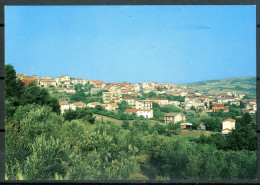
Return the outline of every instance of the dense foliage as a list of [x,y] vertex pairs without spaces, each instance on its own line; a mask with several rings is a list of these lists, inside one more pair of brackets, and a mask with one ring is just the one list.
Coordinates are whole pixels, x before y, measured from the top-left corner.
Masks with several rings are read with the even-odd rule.
[[57,99],[51,97],[46,90],[39,87],[33,82],[32,82],[27,86],[26,86],[16,77],[16,73],[12,65],[8,64],[9,65],[5,65],[5,98],[7,106],[7,110],[6,115],[11,116],[14,114],[15,110],[19,105],[24,106],[26,105],[35,103],[36,104],[43,105],[51,107],[53,112],[60,113],[60,107],[58,102]]
[[63,117],[66,119],[64,120],[70,121],[76,119],[83,119],[81,120],[86,121],[93,124],[95,121],[95,117],[93,117],[93,113],[90,108],[86,107],[82,108],[78,108],[75,110],[70,109],[65,111],[65,114],[64,112]]

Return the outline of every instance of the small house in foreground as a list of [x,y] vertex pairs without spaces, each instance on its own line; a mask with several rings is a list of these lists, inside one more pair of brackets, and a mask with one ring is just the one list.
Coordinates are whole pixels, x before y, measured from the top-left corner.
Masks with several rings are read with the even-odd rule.
[[232,132],[232,130],[235,130],[235,122],[236,120],[229,118],[222,121],[222,134],[229,134],[227,133]]
[[181,123],[180,126],[181,129],[191,129],[192,127],[192,123]]
[[186,119],[185,115],[181,113],[177,113],[171,112],[170,113],[166,113],[164,116],[164,120],[165,124],[171,123],[169,122],[176,123],[181,121],[185,121]]
[[200,130],[206,130],[206,126],[204,122],[200,122],[198,128]]

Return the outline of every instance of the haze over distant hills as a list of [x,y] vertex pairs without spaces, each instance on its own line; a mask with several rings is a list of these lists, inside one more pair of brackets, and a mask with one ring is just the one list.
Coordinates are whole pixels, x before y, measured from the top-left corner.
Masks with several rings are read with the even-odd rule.
[[254,98],[256,97],[256,77],[237,77],[233,78],[229,78],[214,80],[203,81],[197,82],[183,84],[198,90],[199,90],[203,92],[210,92],[214,93],[219,92],[236,91],[236,92],[245,94]]

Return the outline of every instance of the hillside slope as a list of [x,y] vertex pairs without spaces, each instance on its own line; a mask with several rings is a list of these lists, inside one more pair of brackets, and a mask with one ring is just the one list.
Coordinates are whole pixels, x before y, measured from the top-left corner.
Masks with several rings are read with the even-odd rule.
[[217,93],[231,91],[235,91],[239,93],[245,94],[254,98],[256,97],[256,77],[237,77],[235,78],[229,78],[214,80],[203,81],[190,83],[184,84],[186,85],[193,88],[203,92]]

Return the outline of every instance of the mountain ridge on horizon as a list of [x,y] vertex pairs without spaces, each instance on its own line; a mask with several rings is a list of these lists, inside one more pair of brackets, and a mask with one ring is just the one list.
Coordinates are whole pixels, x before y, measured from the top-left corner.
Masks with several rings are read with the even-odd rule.
[[256,77],[234,77],[230,78],[226,78],[213,80],[208,80],[196,82],[182,84],[188,86],[203,92],[209,92],[214,93],[219,92],[217,93],[231,91],[235,91],[239,93],[243,93],[247,95],[252,97],[256,97]]

